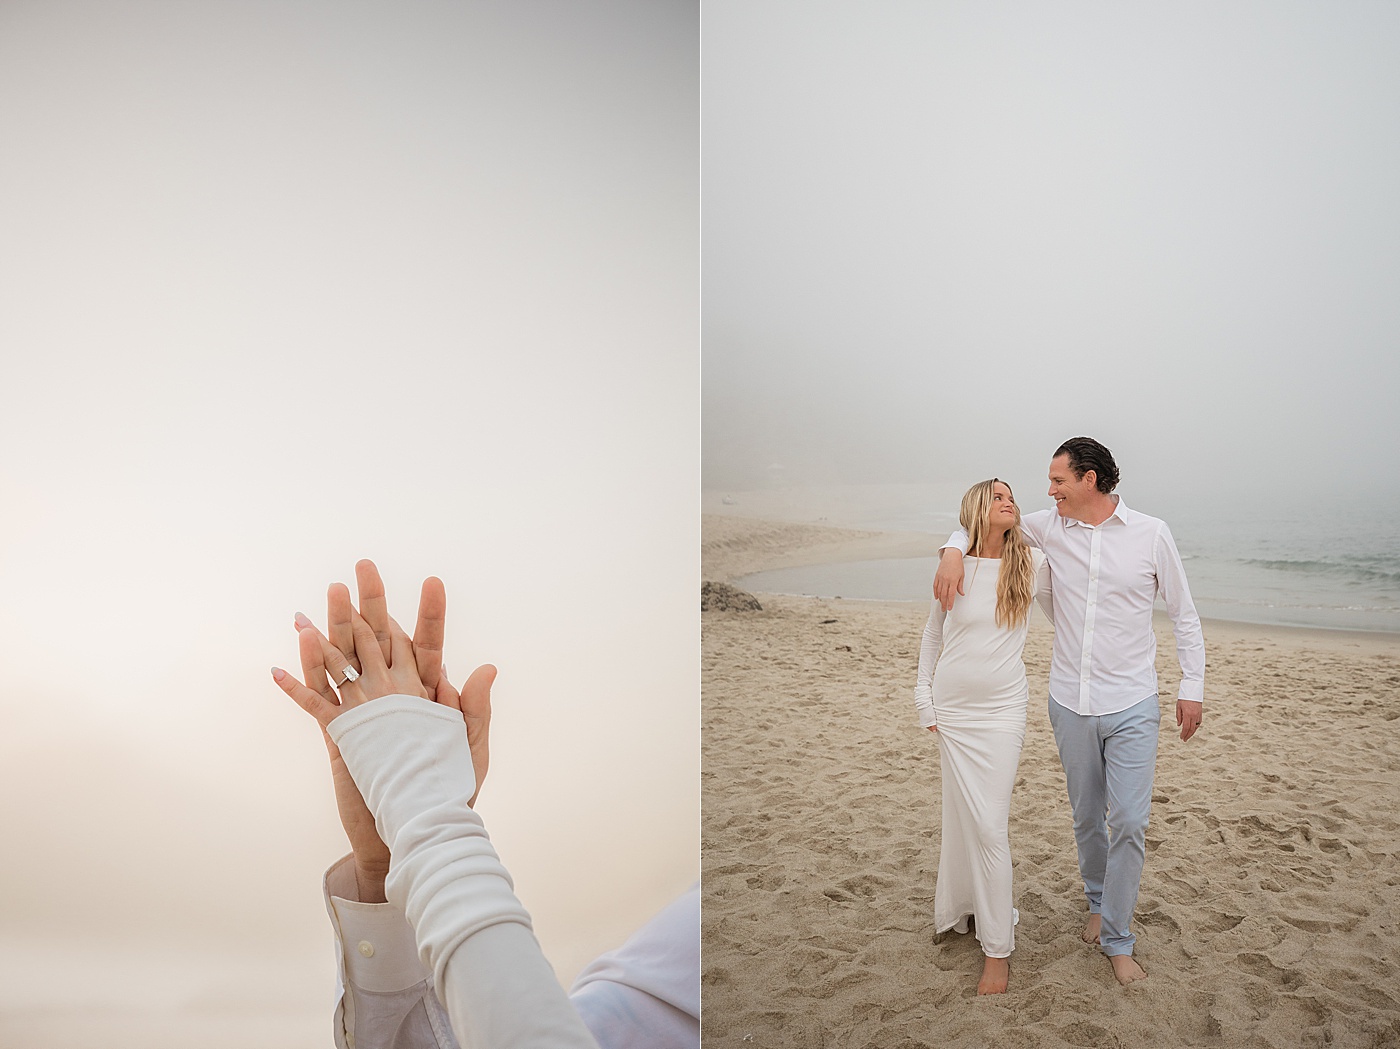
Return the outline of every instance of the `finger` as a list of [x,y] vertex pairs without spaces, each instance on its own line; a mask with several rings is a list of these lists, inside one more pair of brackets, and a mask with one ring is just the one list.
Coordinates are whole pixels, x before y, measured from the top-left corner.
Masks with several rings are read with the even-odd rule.
[[965,596],[964,580],[960,578],[957,585],[957,591],[959,595]]
[[476,788],[468,804],[474,805],[489,770],[489,732],[491,709],[490,691],[497,672],[494,666],[487,664],[476,669],[464,684],[461,694],[461,704],[472,761]]
[[446,596],[444,584],[436,577],[429,577],[422,585],[417,621],[413,638],[413,647],[420,679],[430,693],[434,693],[443,675],[441,662],[445,633]]
[[365,674],[387,673],[388,666],[384,655],[381,650],[374,630],[360,614],[352,611],[352,631]]
[[456,710],[460,712],[462,710],[461,695],[457,689],[451,685],[445,664],[441,669],[437,686],[434,693],[434,701],[439,704]]
[[360,687],[356,682],[348,680],[347,669],[350,665],[348,658],[322,634],[313,628],[303,631],[303,635],[313,634],[319,645],[321,657],[326,673],[339,692],[342,705],[356,705],[364,701],[364,696]]
[[339,706],[339,699],[331,685],[322,648],[322,637],[313,625],[300,629],[298,640],[299,652],[305,685],[320,695],[328,702]]
[[379,643],[384,660],[392,666],[389,617],[383,584],[377,568],[370,559],[362,559],[356,563],[355,569],[359,602],[359,614],[370,626]]
[[461,691],[461,710],[466,718],[489,722],[491,711],[491,689],[498,672],[494,665],[485,664],[474,669]]
[[390,666],[402,669],[412,667],[414,675],[417,676],[413,643],[401,626],[390,616],[388,621],[390,630],[391,650]]
[[328,634],[330,642],[348,658],[357,671],[362,668],[355,649],[352,627],[353,608],[348,587],[341,583],[334,583],[327,590],[327,612]]
[[316,692],[299,681],[292,674],[274,666],[271,670],[273,678],[280,688],[300,706],[314,717],[323,729],[341,712],[339,706],[329,703]]

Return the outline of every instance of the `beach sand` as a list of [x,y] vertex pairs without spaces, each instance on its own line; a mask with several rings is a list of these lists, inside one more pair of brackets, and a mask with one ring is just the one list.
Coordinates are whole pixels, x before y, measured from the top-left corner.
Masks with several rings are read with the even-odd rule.
[[[981,953],[971,934],[934,942],[932,911],[940,838],[940,781],[936,740],[914,718],[912,691],[926,606],[760,595],[762,612],[708,612],[703,617],[703,735],[704,1043],[715,1047],[1094,1046],[1400,1046],[1400,638],[1208,622],[1205,722],[1195,739],[1182,744],[1173,725],[1178,668],[1168,623],[1157,623],[1163,718],[1146,863],[1135,919],[1136,955],[1150,979],[1125,989],[1115,983],[1108,960],[1079,938],[1086,914],[1064,782],[1046,712],[1051,628],[1036,611],[1026,651],[1031,703],[1010,825],[1016,903],[1021,913],[1008,995],[977,998]],[[703,577],[722,582],[762,568],[880,556],[933,554],[936,540],[706,515]]]

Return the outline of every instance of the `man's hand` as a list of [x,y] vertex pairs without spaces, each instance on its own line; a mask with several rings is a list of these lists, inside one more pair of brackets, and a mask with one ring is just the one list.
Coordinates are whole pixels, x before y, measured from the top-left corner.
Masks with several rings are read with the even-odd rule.
[[1176,722],[1181,728],[1180,737],[1182,741],[1189,740],[1199,727],[1203,718],[1203,703],[1178,699],[1176,710]]
[[929,732],[937,733],[938,729],[936,725],[928,726]]
[[[328,751],[338,812],[352,849],[359,903],[385,903],[384,886],[390,863],[390,852],[379,836],[373,819],[336,745],[322,725],[323,741]],[[331,687],[323,658],[319,632],[300,614],[297,619],[298,643],[305,683],[328,703],[339,705],[339,698]]]
[[[337,713],[341,700],[329,682],[343,679],[345,673],[328,670],[327,663],[342,659],[360,672],[364,668],[355,651],[354,620],[359,617],[352,605],[348,588],[337,582],[328,590],[328,622],[334,653],[330,653],[310,620],[298,613],[296,623],[306,693],[315,693],[321,712],[329,714],[321,729],[328,752],[339,815],[351,845],[360,903],[384,903],[384,884],[390,864],[390,853],[379,836],[373,819],[337,748],[324,728]],[[459,692],[449,683],[441,663],[445,626],[446,597],[442,581],[433,576],[423,583],[412,649],[420,682],[435,701],[462,712],[475,772],[476,792],[469,803],[474,804],[486,776],[489,764],[490,692],[497,668],[488,664],[476,669]],[[392,655],[392,629],[382,582],[374,563],[364,559],[355,566],[365,623],[369,624],[384,660]],[[284,673],[277,683],[314,716],[311,695],[297,695],[301,685]]]
[[964,595],[963,584],[964,575],[963,556],[956,548],[950,547],[942,551],[940,562],[934,581],[934,597],[942,606],[945,612],[951,611],[956,595]]

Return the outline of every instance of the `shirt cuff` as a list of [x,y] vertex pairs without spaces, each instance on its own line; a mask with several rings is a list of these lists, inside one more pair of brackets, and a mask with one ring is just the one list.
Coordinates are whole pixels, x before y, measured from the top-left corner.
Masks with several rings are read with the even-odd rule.
[[1182,679],[1179,688],[1178,699],[1188,701],[1202,703],[1203,699],[1204,685],[1203,681]]
[[970,544],[970,539],[966,534],[959,531],[950,536],[948,541],[939,548],[939,552],[940,558],[943,551],[950,548],[955,549],[961,554],[965,556]]
[[326,873],[324,885],[341,947],[347,982],[352,987],[371,992],[395,992],[405,990],[430,978],[430,974],[419,958],[415,935],[403,912],[389,903],[368,904],[359,902],[352,857],[346,856]]

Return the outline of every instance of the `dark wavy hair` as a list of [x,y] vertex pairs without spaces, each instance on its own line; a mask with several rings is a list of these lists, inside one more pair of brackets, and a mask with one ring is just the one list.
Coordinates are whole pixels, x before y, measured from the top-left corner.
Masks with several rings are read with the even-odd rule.
[[1062,454],[1068,456],[1069,466],[1077,478],[1082,479],[1085,473],[1092,469],[1096,474],[1096,487],[1103,494],[1110,494],[1120,481],[1119,470],[1110,450],[1098,441],[1088,437],[1074,437],[1061,444],[1052,457],[1056,458]]

